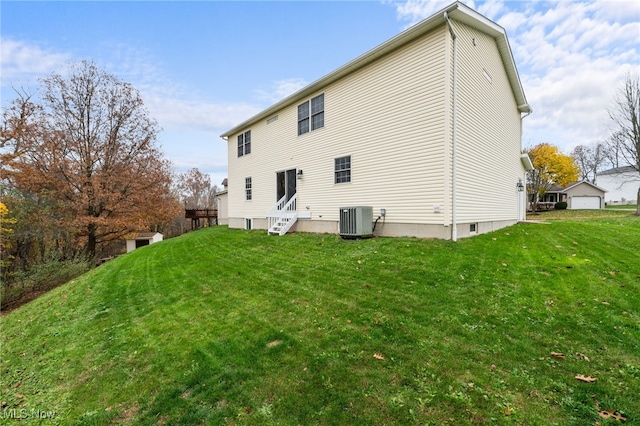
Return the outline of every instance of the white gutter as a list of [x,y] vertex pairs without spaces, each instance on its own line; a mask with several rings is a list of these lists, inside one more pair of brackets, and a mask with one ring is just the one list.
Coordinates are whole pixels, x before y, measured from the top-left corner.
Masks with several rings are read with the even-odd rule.
[[456,206],[457,190],[457,176],[456,172],[457,162],[456,150],[457,140],[457,72],[457,35],[448,16],[448,14],[445,10],[444,14],[444,18],[447,23],[448,27],[453,39],[453,60],[453,98],[452,102],[453,112],[452,149],[452,227],[451,238],[453,242],[457,241],[457,210]]

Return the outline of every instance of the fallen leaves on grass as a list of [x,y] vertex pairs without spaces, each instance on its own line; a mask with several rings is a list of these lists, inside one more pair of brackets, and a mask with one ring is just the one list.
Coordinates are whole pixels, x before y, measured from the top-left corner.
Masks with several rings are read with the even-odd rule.
[[551,352],[551,356],[556,358],[560,358],[564,359],[565,357],[565,355],[561,353]]
[[616,414],[617,410],[613,409],[609,409],[611,410],[604,410],[598,411],[598,415],[601,417],[606,419],[611,418],[621,421],[625,421],[628,419],[622,415],[618,413]]
[[272,341],[267,343],[266,346],[269,348],[271,348],[279,345],[283,342],[280,340],[274,340]]
[[575,377],[577,380],[589,383],[592,383],[597,381],[597,378],[589,376],[580,375],[576,375]]
[[580,359],[584,360],[588,362],[590,362],[589,358],[584,354],[580,353],[576,353],[576,356]]

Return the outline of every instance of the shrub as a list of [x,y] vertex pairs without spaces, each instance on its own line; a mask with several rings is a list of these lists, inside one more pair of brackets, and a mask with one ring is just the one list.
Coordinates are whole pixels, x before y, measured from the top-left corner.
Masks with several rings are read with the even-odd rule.
[[48,259],[42,263],[31,266],[27,271],[20,271],[14,272],[8,275],[7,279],[0,283],[0,310],[13,309],[54,288],[67,282],[91,269],[91,263],[86,259],[82,257],[77,257],[68,260]]
[[563,210],[567,209],[567,202],[558,202],[554,204],[554,209],[559,210]]

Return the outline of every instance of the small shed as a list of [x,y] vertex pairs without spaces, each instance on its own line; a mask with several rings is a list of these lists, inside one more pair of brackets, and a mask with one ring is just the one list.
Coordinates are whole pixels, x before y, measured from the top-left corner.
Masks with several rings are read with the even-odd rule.
[[126,249],[127,253],[132,251],[140,247],[146,246],[163,240],[163,235],[160,233],[146,232],[148,233],[141,233],[137,234],[134,238],[126,240]]

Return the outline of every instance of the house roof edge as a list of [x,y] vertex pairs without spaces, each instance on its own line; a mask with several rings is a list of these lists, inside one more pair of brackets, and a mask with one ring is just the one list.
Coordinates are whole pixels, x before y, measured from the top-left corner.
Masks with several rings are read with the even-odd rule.
[[507,72],[508,78],[520,112],[531,113],[532,111],[526,99],[508,40],[505,29],[496,23],[460,2],[456,1],[384,42],[313,82],[225,132],[219,136],[225,139],[261,120],[266,119],[280,110],[317,92],[337,80],[371,63],[390,52],[414,40],[441,25],[445,24],[444,12],[452,19],[473,27],[492,36],[496,41],[503,64]]

